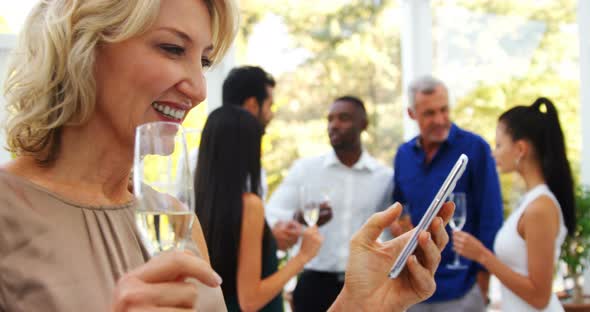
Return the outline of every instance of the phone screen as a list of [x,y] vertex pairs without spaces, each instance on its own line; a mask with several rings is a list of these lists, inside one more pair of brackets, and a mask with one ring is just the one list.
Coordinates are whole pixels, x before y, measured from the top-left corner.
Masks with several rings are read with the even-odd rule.
[[389,277],[392,279],[396,278],[402,271],[410,255],[414,252],[418,242],[418,236],[420,232],[427,230],[430,225],[444,203],[445,199],[453,192],[457,182],[465,170],[469,158],[463,153],[459,158],[444,181],[441,187],[432,201],[429,207],[417,226],[416,226],[415,231],[404,247],[389,273]]

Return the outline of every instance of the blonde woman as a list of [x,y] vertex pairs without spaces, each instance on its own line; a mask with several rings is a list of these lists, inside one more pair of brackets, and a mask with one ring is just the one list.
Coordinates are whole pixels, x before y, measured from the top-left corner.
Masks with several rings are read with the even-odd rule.
[[[162,308],[194,308],[197,288],[184,282],[181,276],[195,277],[210,286],[218,286],[221,282],[209,265],[200,227],[195,226],[194,236],[204,259],[181,253],[168,254],[144,264],[147,259],[134,229],[133,196],[127,189],[133,154],[134,130],[140,124],[169,118],[154,108],[154,103],[169,106],[185,105],[187,110],[203,101],[206,95],[203,71],[222,56],[233,39],[236,28],[236,7],[230,0],[183,1],[51,0],[38,3],[30,13],[9,71],[5,91],[10,117],[7,127],[8,146],[19,157],[0,168],[0,225],[0,311],[96,311]],[[198,307],[206,311],[224,310],[222,295],[218,287],[199,296]]]
[[[180,123],[190,109],[204,100],[206,93],[203,73],[206,67],[220,59],[233,39],[236,27],[236,9],[232,0],[45,0],[36,5],[28,18],[8,74],[5,92],[10,117],[7,123],[8,148],[18,156],[0,169],[0,311],[152,311],[225,310],[219,285],[222,281],[209,265],[207,251],[200,226],[195,226],[193,236],[203,257],[176,252],[164,254],[148,261],[136,233],[133,217],[134,198],[127,188],[133,155],[134,130],[139,124],[172,118],[158,110],[159,105],[184,107],[184,116],[175,120]],[[379,233],[399,215],[398,207],[375,215],[351,242],[351,254],[345,287],[333,310],[355,310],[378,306],[389,311],[399,311],[431,295],[435,288],[432,276],[440,260],[440,251],[448,241],[444,226],[452,213],[452,207],[445,208],[428,233],[420,233],[420,256],[411,260],[403,278],[391,281],[385,275],[408,236],[385,243],[376,242]],[[211,288],[194,286],[183,281],[188,277],[196,278]]]

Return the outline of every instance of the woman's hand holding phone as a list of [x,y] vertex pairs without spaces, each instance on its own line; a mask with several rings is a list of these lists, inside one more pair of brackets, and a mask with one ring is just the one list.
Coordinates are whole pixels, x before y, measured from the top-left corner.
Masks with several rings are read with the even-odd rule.
[[391,279],[385,274],[389,269],[415,231],[413,230],[391,240],[382,243],[377,240],[379,236],[401,213],[401,205],[397,204],[382,212],[374,214],[369,220],[354,236],[350,243],[350,254],[347,266],[344,288],[330,311],[374,311],[403,311],[412,305],[424,300],[431,296],[435,289],[434,274],[438,266],[441,257],[440,253],[449,240],[445,227],[453,214],[454,206],[451,202],[444,204],[428,229],[418,235],[418,248],[415,255],[410,258],[407,266],[396,279]]
[[418,236],[420,232],[425,231],[429,228],[435,217],[439,212],[445,201],[453,191],[459,179],[465,170],[468,162],[468,158],[465,154],[461,154],[459,158],[442,184],[422,218],[412,233],[413,233],[390,270],[389,277],[393,279],[397,278],[403,270],[406,263],[418,245]]

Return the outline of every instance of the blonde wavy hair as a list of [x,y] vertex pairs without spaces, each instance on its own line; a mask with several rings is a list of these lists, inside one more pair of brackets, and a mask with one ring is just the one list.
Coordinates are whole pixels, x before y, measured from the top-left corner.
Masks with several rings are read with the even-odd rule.
[[[119,42],[141,34],[151,26],[158,16],[161,0],[43,0],[34,7],[27,19],[8,68],[4,91],[7,102],[8,119],[6,125],[8,150],[17,154],[33,156],[41,164],[50,164],[56,159],[60,144],[60,132],[63,126],[84,124],[93,113],[95,108],[96,84],[93,76],[96,46],[102,43]],[[210,56],[213,62],[219,61],[231,45],[237,31],[238,19],[237,7],[234,0],[203,0],[209,10],[214,48]]]

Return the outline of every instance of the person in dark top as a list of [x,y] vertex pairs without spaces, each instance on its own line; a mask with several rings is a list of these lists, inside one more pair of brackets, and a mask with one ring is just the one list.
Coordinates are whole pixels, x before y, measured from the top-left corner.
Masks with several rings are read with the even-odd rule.
[[[420,131],[419,135],[399,147],[394,162],[394,185],[393,200],[410,206],[411,223],[417,224],[427,209],[432,199],[459,156],[463,153],[470,158],[465,172],[458,182],[454,191],[466,194],[467,217],[463,230],[474,235],[487,247],[491,249],[496,235],[502,224],[503,212],[499,181],[490,147],[481,137],[460,128],[450,121],[448,90],[442,81],[430,76],[425,76],[414,81],[409,88],[410,101],[409,114],[418,124]],[[461,259],[461,263],[467,266],[463,269],[454,269],[446,267],[454,260],[454,252],[450,246],[443,251],[441,265],[435,275],[437,289],[430,299],[409,309],[410,312],[434,311],[485,311],[489,274],[480,264],[467,259]],[[401,228],[407,229],[413,227],[402,224]]]
[[209,251],[212,267],[223,279],[222,289],[228,311],[250,310],[271,311],[283,311],[281,291],[286,283],[303,269],[304,265],[316,255],[321,245],[323,238],[319,233],[316,226],[307,228],[303,234],[303,241],[301,251],[279,270],[276,256],[277,244],[265,219],[263,203],[259,195],[260,173],[260,150],[262,131],[260,124],[253,115],[241,108],[233,106],[222,106],[211,113],[205,125],[202,135],[195,180],[196,213],[201,223]]

